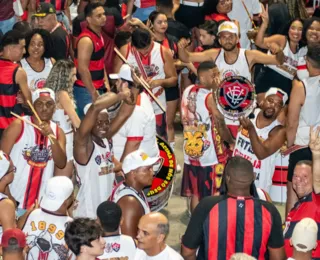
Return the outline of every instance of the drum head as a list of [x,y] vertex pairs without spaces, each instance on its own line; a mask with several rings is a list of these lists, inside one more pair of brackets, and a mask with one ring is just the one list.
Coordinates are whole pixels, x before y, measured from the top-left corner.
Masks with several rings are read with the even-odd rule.
[[232,120],[236,120],[242,116],[248,116],[253,110],[255,106],[255,90],[254,86],[247,78],[240,76],[231,76],[224,79],[219,86],[216,92],[216,99],[218,108],[223,115],[227,118]]
[[158,211],[165,207],[170,197],[173,186],[174,177],[176,169],[176,158],[170,145],[160,137],[157,135],[157,143],[160,153],[160,157],[162,158],[162,162],[155,174],[152,185],[144,190],[144,192],[147,198],[151,211]]

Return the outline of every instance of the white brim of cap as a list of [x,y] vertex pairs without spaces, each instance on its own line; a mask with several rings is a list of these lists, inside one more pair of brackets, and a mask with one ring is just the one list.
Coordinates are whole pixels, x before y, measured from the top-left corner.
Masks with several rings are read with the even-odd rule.
[[160,159],[160,157],[148,157],[142,164],[134,168],[135,167],[128,167],[127,169],[123,168],[123,172],[126,174],[133,170],[134,170],[138,168],[147,166],[151,166],[158,162]]
[[112,79],[120,79],[120,78],[119,74],[109,74],[109,78]]
[[223,32],[227,32],[232,33],[238,35],[238,31],[235,31],[231,29],[225,29],[223,30],[219,32],[218,31],[218,35]]
[[57,211],[61,206],[64,202],[65,201],[62,201],[52,200],[45,195],[44,195],[40,203],[40,207],[46,210],[51,211]]

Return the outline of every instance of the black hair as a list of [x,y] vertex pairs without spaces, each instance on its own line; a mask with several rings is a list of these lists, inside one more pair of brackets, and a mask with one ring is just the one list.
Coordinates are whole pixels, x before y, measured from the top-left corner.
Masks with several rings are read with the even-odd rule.
[[316,45],[309,46],[308,49],[307,55],[306,55],[309,61],[310,63],[311,61],[312,66],[318,69],[320,69],[320,45],[318,44],[314,44]]
[[16,23],[15,23],[13,27],[13,30],[16,30],[19,31],[25,38],[30,32],[31,34],[32,28],[31,24],[26,21],[20,21]]
[[88,218],[77,218],[72,221],[67,223],[66,222],[65,239],[66,243],[69,249],[77,256],[80,254],[81,250],[81,246],[87,246],[92,247],[91,242],[95,240],[100,238],[102,235],[102,230],[101,228],[95,220]]
[[225,171],[226,175],[230,175],[232,171],[233,172],[236,172],[240,174],[247,173],[253,173],[253,167],[250,161],[239,156],[235,156],[231,158],[230,158],[226,166],[225,167]]
[[215,63],[216,62],[210,61],[206,61],[201,63],[200,64],[197,70],[197,72],[198,74],[204,71],[206,71],[217,67]]
[[102,4],[98,2],[94,3],[88,3],[85,7],[84,11],[85,17],[87,17],[91,16],[94,10],[99,7],[104,7],[103,4]]
[[157,6],[162,8],[173,9],[173,1],[171,0],[156,0],[156,6]]
[[109,201],[105,201],[98,206],[97,211],[97,216],[99,219],[102,227],[105,232],[115,232],[119,227],[122,215],[122,211],[119,205],[113,202]]
[[316,21],[316,22],[320,23],[320,18],[316,17],[313,17],[309,18],[304,21],[302,35],[302,43],[303,41],[304,45],[307,45],[307,40],[306,36],[307,32],[312,24],[312,23]]
[[162,12],[156,11],[152,11],[149,16],[149,19],[152,24],[154,24],[154,23],[156,19],[159,15],[165,15],[166,17],[166,14]]
[[141,28],[138,28],[134,30],[132,34],[132,46],[133,46],[138,49],[143,49],[147,47],[151,44],[151,36],[149,31],[145,29]]
[[114,42],[116,46],[116,47],[120,49],[121,47],[125,45],[129,42],[131,41],[131,36],[132,36],[131,32],[125,31],[120,31],[116,33],[115,37]]
[[32,37],[37,34],[40,35],[43,40],[44,44],[44,53],[42,57],[43,58],[49,58],[52,56],[51,53],[54,48],[53,49],[53,45],[51,37],[49,32],[43,29],[33,29],[26,37],[26,45],[25,50],[26,48],[25,58],[29,57],[30,54],[29,54],[28,50]]
[[[286,36],[286,37],[289,42],[291,41],[289,37],[289,31],[292,24],[296,21],[298,21],[302,23],[302,25],[304,25],[304,21],[303,20],[299,18],[294,18],[296,19],[292,19],[287,23],[285,24],[281,30],[281,34],[285,36]],[[300,48],[305,46],[306,45],[303,40],[303,39],[302,35],[301,38],[298,44],[298,49],[300,49]],[[303,36],[303,33],[302,34]]]
[[204,15],[209,15],[214,13],[218,13],[217,8],[217,6],[219,2],[219,0],[205,0],[202,8]]
[[24,36],[19,31],[15,30],[10,30],[12,31],[8,31],[2,38],[1,43],[1,49],[9,45],[18,45],[20,40],[23,40],[24,38]]
[[4,247],[2,247],[3,250],[3,254],[12,253],[22,253],[24,249],[22,246],[22,249],[19,245],[19,243],[17,239],[13,237],[11,237],[8,241],[8,246]]
[[199,29],[205,30],[208,34],[215,36],[217,36],[218,30],[218,23],[215,21],[206,21],[205,23],[199,26]]

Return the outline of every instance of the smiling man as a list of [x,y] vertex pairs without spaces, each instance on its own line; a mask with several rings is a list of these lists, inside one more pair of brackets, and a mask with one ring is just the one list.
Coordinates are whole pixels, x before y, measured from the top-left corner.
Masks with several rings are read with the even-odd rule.
[[[65,167],[66,163],[65,142],[65,134],[56,124],[51,121],[55,108],[55,93],[50,89],[44,88],[33,91],[32,98],[33,105],[42,122],[40,123],[34,115],[30,117],[26,115],[24,118],[30,121],[41,129],[39,130],[27,123],[18,119],[12,122],[8,128],[4,131],[1,141],[1,148],[5,153],[10,154],[13,163],[16,167],[16,173],[10,188],[13,197],[16,201],[18,205],[18,209],[21,209],[21,213],[25,210],[30,208],[34,204],[36,200],[40,199],[44,193],[44,185],[50,178],[54,176],[54,168],[57,167],[61,169]],[[53,142],[49,141],[48,135],[54,135],[58,139],[52,138]]]

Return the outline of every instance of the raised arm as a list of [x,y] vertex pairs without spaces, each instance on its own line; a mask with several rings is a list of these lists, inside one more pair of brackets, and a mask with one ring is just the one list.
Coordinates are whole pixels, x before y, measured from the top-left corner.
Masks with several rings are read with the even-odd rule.
[[25,100],[29,100],[31,103],[31,94],[30,90],[28,86],[27,79],[27,75],[23,68],[18,68],[17,72],[15,76],[15,80],[17,84],[19,84],[20,89],[23,95]]
[[66,113],[69,117],[73,126],[75,129],[79,128],[81,121],[75,110],[75,108],[73,103],[69,96],[69,94],[65,91],[60,91],[58,95],[59,95],[59,102],[62,107]]
[[312,169],[313,173],[313,188],[315,193],[318,194],[320,193],[320,138],[319,134],[320,130],[320,127],[310,127],[310,139],[309,146],[312,152],[312,159],[313,165]]
[[293,145],[295,140],[297,130],[299,122],[299,118],[300,112],[305,100],[305,93],[304,86],[302,82],[297,80],[294,80],[292,84],[293,85],[291,93],[289,105],[288,109],[287,124],[286,134],[287,138],[287,147],[289,147]]
[[283,64],[285,58],[282,50],[279,49],[277,53],[274,55],[269,55],[257,50],[247,50],[246,52],[248,60],[249,66],[250,64],[250,69],[257,63],[268,65],[279,65]]

